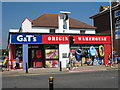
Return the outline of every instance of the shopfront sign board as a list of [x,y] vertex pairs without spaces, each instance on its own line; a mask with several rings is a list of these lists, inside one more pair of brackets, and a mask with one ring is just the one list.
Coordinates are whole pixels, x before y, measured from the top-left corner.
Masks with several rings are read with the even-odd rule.
[[11,34],[10,36],[11,38],[10,43],[42,43],[42,35],[38,34]]
[[110,36],[101,36],[87,35],[56,35],[42,34],[44,35],[36,34],[12,34],[11,33],[10,38],[11,36],[10,43],[15,43],[15,44],[19,43],[17,44],[22,43],[20,44],[29,43],[27,44],[32,43],[39,43],[37,44],[42,43],[44,44],[45,42],[45,44],[54,43],[52,44],[56,43],[54,44],[58,43],[56,44],[61,43],[69,43],[69,36],[73,36],[74,40],[74,43],[77,43],[75,44],[80,43],[111,43]]
[[[80,43],[111,43],[111,39],[110,36],[91,36],[93,35],[88,36],[84,35],[85,36],[81,35],[72,35],[70,36],[73,36],[74,40],[74,43],[77,43],[75,44]],[[69,37],[70,35],[42,35],[42,43],[69,43]]]

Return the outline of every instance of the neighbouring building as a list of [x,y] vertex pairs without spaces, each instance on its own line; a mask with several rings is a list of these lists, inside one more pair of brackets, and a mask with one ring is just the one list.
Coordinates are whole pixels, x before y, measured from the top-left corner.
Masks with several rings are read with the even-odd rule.
[[[92,20],[93,18],[94,24],[94,26],[98,28],[96,28],[96,33],[102,33],[107,34],[105,33],[109,34],[107,33],[111,34],[111,29],[110,22],[111,24],[110,17],[110,9],[109,5],[101,5],[99,11],[100,12],[90,17]],[[120,46],[119,48],[120,44],[120,2],[112,2],[111,4],[112,8],[111,6],[112,11],[111,9],[112,13],[112,26],[113,40],[113,49],[118,52],[117,53],[120,57]]]
[[[89,56],[89,51],[91,46],[94,46],[98,54],[98,55],[95,59],[94,65],[98,65],[105,64],[108,62],[108,53],[110,53],[111,51],[111,43],[110,34],[96,34],[96,27],[89,25],[85,23],[69,17],[70,12],[59,11],[61,12],[57,14],[53,13],[45,13],[42,15],[33,20],[31,20],[27,18],[22,22],[22,26],[18,29],[10,29],[9,32],[8,46],[9,50],[9,61],[11,61],[11,67],[12,69],[15,65],[15,59],[17,55],[20,59],[20,67],[24,69],[25,71],[26,67],[26,62],[28,65],[28,67],[42,67],[47,68],[54,67],[59,67],[59,61],[63,62],[62,63],[62,68],[66,68],[69,61],[69,54],[70,52],[74,53],[79,49],[81,49],[86,52],[79,63],[80,66],[85,65],[91,65],[91,60]],[[71,47],[69,44],[69,36],[72,36],[74,39],[74,43]],[[107,54],[103,54],[106,53],[107,53]]]

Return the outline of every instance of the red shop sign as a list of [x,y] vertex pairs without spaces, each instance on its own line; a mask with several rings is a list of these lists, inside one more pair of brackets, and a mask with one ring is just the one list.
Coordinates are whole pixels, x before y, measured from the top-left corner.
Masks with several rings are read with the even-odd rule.
[[[111,40],[110,36],[88,36],[84,35],[86,36],[80,35],[70,35],[71,36],[75,37],[74,38],[74,43],[111,43],[111,41],[110,38]],[[69,35],[49,35],[42,35],[42,43],[69,43]]]

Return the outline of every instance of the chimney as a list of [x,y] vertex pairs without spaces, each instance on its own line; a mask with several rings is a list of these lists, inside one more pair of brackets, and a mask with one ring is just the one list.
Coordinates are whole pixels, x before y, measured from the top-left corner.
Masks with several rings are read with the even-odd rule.
[[58,18],[59,32],[60,33],[65,33],[69,31],[69,16],[68,15],[72,12],[60,11]]

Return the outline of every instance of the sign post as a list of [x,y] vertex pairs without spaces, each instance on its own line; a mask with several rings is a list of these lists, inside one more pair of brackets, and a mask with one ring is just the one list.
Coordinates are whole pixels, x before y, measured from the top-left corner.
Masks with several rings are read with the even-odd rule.
[[[28,44],[23,44],[23,70],[27,70],[28,67]],[[27,63],[27,64],[26,64]],[[26,66],[27,65],[27,66]]]

